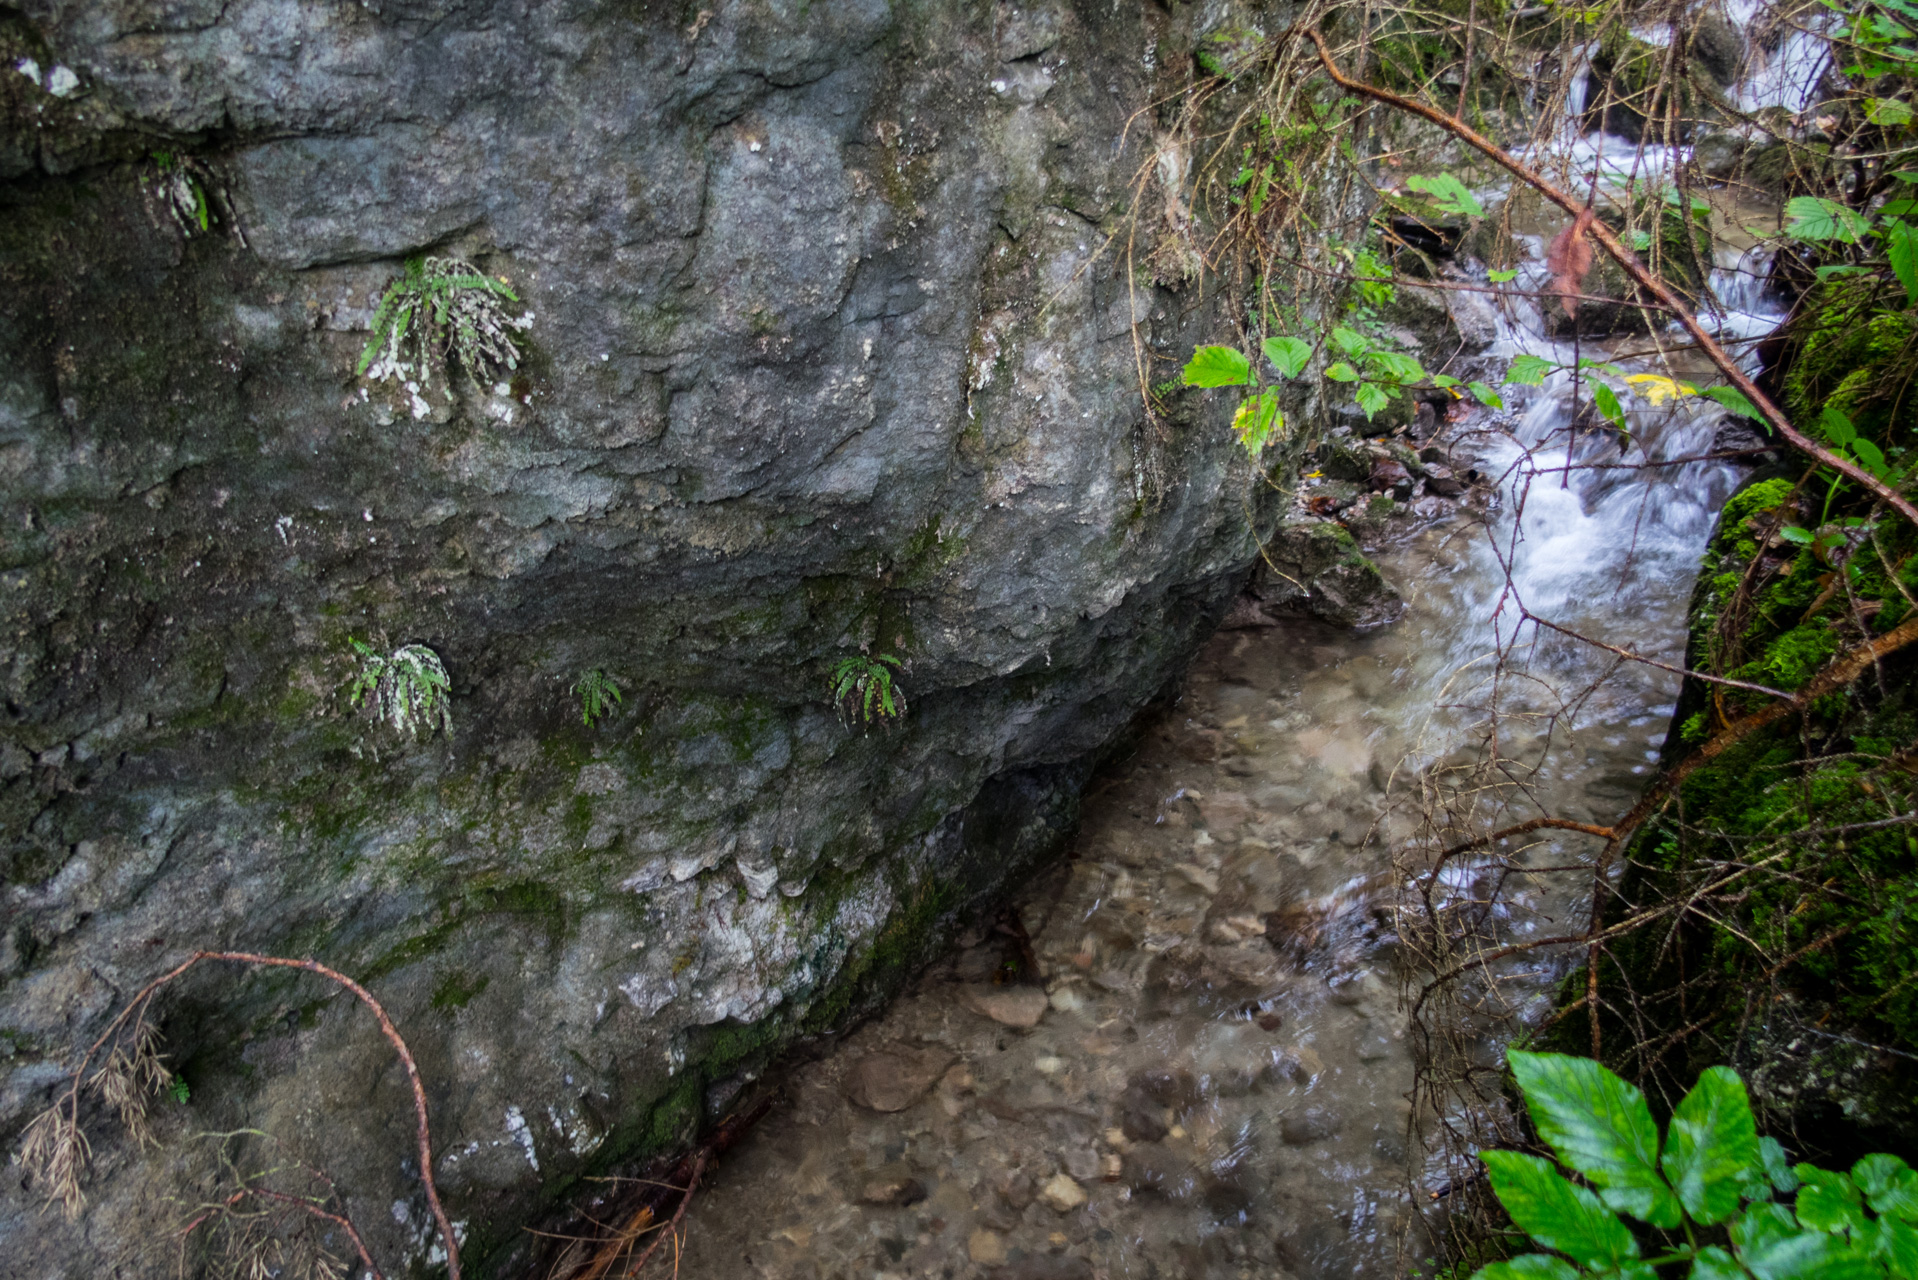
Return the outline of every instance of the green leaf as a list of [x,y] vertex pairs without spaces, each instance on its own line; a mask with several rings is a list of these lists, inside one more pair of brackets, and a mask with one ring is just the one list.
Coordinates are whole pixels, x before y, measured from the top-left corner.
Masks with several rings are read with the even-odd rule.
[[1628,1229],[1592,1192],[1563,1178],[1545,1158],[1509,1151],[1489,1151],[1481,1154],[1495,1192],[1512,1220],[1539,1244],[1563,1253],[1583,1265],[1595,1268],[1614,1267],[1639,1257],[1638,1245]]
[[1311,354],[1311,345],[1295,337],[1281,336],[1267,338],[1262,345],[1263,352],[1268,361],[1287,379],[1297,378],[1306,366]]
[[1359,377],[1358,372],[1348,362],[1340,361],[1326,368],[1324,372],[1324,376],[1334,381],[1347,383],[1357,381]]
[[1485,383],[1481,381],[1473,381],[1468,384],[1468,388],[1482,405],[1501,410],[1504,406],[1502,398],[1498,393]]
[[1779,535],[1788,541],[1801,545],[1811,545],[1815,540],[1815,536],[1810,530],[1797,526],[1785,526],[1779,529]]
[[1630,247],[1636,251],[1642,252],[1649,249],[1652,243],[1652,235],[1647,231],[1640,229],[1629,232],[1628,240]]
[[1727,1250],[1714,1246],[1708,1246],[1699,1250],[1690,1273],[1691,1280],[1747,1280],[1746,1274]]
[[1330,336],[1332,343],[1348,356],[1357,359],[1371,349],[1372,344],[1366,337],[1349,327],[1339,326],[1332,330]]
[[1508,1260],[1491,1263],[1474,1273],[1472,1280],[1579,1280],[1580,1273],[1564,1259],[1544,1254],[1525,1254]]
[[1906,183],[1918,183],[1918,170],[1900,170],[1891,172],[1890,177]]
[[1826,441],[1836,446],[1846,446],[1857,438],[1856,430],[1848,415],[1834,407],[1828,405],[1821,412],[1818,422],[1819,429]]
[[1819,1169],[1811,1165],[1801,1163],[1794,1168],[1802,1182],[1795,1201],[1797,1221],[1801,1227],[1830,1234],[1861,1232],[1866,1222],[1859,1191],[1846,1174]]
[[1369,420],[1388,405],[1390,399],[1385,390],[1375,383],[1366,382],[1360,384],[1355,391],[1355,401],[1364,412]]
[[1744,1085],[1735,1072],[1723,1066],[1708,1068],[1674,1111],[1667,1135],[1667,1148],[1660,1164],[1689,1216],[1699,1223],[1716,1224],[1729,1218],[1738,1210],[1741,1188],[1748,1177],[1763,1173],[1755,1125]]
[[1876,478],[1883,480],[1888,477],[1889,469],[1884,454],[1877,444],[1867,439],[1861,437],[1848,441],[1847,448],[1862,466]]
[[1815,269],[1814,273],[1817,279],[1822,282],[1833,279],[1869,275],[1870,271],[1865,267],[1854,264],[1829,264]]
[[1184,385],[1207,388],[1246,385],[1252,381],[1250,360],[1242,353],[1232,347],[1214,345],[1199,347],[1183,370]]
[[1611,387],[1603,383],[1593,382],[1591,386],[1594,405],[1605,418],[1620,430],[1629,430],[1622,407]]
[[1236,411],[1232,427],[1248,455],[1256,459],[1269,442],[1276,428],[1282,428],[1283,420],[1278,407],[1276,393],[1273,389],[1268,388],[1259,394],[1246,397]]
[[1504,283],[1509,282],[1516,278],[1519,273],[1515,270],[1488,270],[1488,279],[1493,283]]
[[1786,234],[1800,240],[1814,242],[1836,240],[1844,243],[1858,244],[1869,229],[1869,222],[1854,211],[1834,201],[1810,196],[1801,196],[1788,200],[1784,211],[1791,220],[1785,229]]
[[1435,387],[1444,388],[1453,388],[1462,385],[1461,381],[1448,375],[1434,374],[1430,380]]
[[1366,353],[1365,360],[1375,376],[1400,382],[1418,381],[1424,377],[1423,367],[1416,359],[1402,353],[1376,349]]
[[1889,261],[1898,279],[1906,290],[1908,306],[1918,306],[1918,228],[1902,220],[1893,220],[1886,229],[1885,236]]
[[1679,1203],[1657,1171],[1659,1135],[1642,1093],[1593,1060],[1558,1054],[1534,1054],[1513,1050],[1507,1056],[1537,1131],[1561,1161],[1594,1183],[1605,1205],[1658,1226],[1670,1228],[1679,1225]]
[[1553,362],[1538,356],[1526,354],[1514,357],[1511,361],[1504,382],[1508,384],[1530,386],[1541,386],[1546,375],[1556,367]]
[[1457,177],[1449,173],[1432,176],[1414,176],[1406,180],[1406,187],[1429,196],[1442,212],[1477,217],[1484,217],[1484,209],[1480,203]]
[[1895,1218],[1880,1218],[1877,1223],[1876,1235],[1871,1248],[1871,1254],[1887,1265],[1893,1275],[1904,1280],[1918,1280],[1918,1227]]
[[1776,1204],[1766,1203],[1751,1205],[1743,1215],[1730,1224],[1730,1234],[1740,1262],[1759,1280],[1807,1280],[1811,1277],[1872,1276],[1877,1270],[1866,1264],[1855,1270],[1851,1264],[1851,1251],[1836,1237],[1799,1228],[1788,1209]]
[[1766,1177],[1774,1189],[1780,1193],[1789,1193],[1796,1190],[1799,1184],[1797,1176],[1791,1169],[1790,1162],[1783,1146],[1774,1138],[1767,1136],[1759,1139],[1760,1158]]
[[1881,98],[1871,98],[1866,101],[1865,112],[1867,118],[1872,124],[1889,127],[1894,127],[1910,123],[1914,118],[1914,112],[1911,106],[1897,99]]
[[1872,1208],[1879,1213],[1918,1223],[1918,1172],[1909,1168],[1902,1159],[1890,1155],[1868,1155],[1853,1166],[1852,1179],[1863,1192]]
[[1715,386],[1702,389],[1701,394],[1717,402],[1736,415],[1763,422],[1763,418],[1756,406],[1737,388],[1729,386]]

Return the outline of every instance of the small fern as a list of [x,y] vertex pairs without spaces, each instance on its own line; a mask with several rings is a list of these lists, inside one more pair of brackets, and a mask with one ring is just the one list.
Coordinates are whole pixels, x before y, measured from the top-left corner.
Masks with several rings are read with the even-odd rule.
[[861,720],[869,725],[876,717],[882,721],[904,715],[907,700],[894,684],[891,668],[902,668],[900,658],[881,653],[877,658],[859,655],[842,659],[834,668],[831,679],[833,702],[845,716],[849,724]]
[[376,718],[389,724],[397,732],[412,739],[438,731],[451,732],[450,682],[439,656],[429,647],[411,643],[385,656],[355,638],[350,642],[360,658],[360,668],[347,689],[352,707],[370,705]]
[[570,689],[580,700],[582,722],[589,728],[623,702],[622,689],[614,678],[601,669],[592,669],[583,673]]
[[407,260],[405,273],[387,286],[374,315],[371,336],[361,355],[355,374],[376,382],[395,381],[412,393],[415,418],[425,416],[426,406],[418,391],[430,385],[433,365],[454,359],[476,380],[484,382],[517,368],[521,353],[515,334],[531,326],[532,313],[510,316],[503,303],[520,301],[506,281],[489,277],[460,258],[416,257]]

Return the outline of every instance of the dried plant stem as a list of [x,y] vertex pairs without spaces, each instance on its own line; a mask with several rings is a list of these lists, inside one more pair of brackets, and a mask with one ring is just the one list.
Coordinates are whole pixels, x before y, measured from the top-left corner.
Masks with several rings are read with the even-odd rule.
[[[80,1091],[92,1061],[132,1018],[137,1023],[156,991],[205,961],[295,969],[317,974],[345,989],[370,1010],[404,1067],[412,1093],[421,1181],[447,1253],[448,1280],[460,1280],[458,1242],[440,1198],[434,1177],[427,1100],[418,1067],[407,1045],[381,1003],[361,985],[344,974],[316,961],[236,951],[199,951],[142,987],[85,1053],[73,1071],[66,1094],[56,1106],[67,1126],[77,1135]],[[357,1232],[340,1217],[306,1204],[308,1211],[344,1226],[364,1258],[367,1252]],[[260,1189],[257,1194],[286,1198]]]

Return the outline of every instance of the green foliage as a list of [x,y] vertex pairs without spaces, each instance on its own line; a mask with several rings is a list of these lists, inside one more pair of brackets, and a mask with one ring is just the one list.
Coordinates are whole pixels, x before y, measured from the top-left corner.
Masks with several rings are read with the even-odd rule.
[[432,367],[450,359],[458,362],[474,380],[484,382],[518,367],[521,352],[514,334],[526,330],[533,320],[530,311],[514,318],[505,311],[504,302],[519,302],[518,296],[504,280],[491,278],[460,258],[416,257],[407,260],[404,274],[387,286],[376,309],[370,338],[361,355],[355,374],[374,380],[400,382],[413,396],[416,418],[427,412],[417,392],[431,383]]
[[569,689],[580,701],[582,723],[589,728],[623,702],[623,691],[615,679],[603,670],[595,668],[584,672]]
[[[1653,1280],[1661,1268],[1699,1280],[1811,1280],[1815,1277],[1918,1279],[1918,1174],[1893,1155],[1868,1155],[1846,1173],[1787,1163],[1783,1149],[1773,1139],[1760,1139],[1742,1080],[1726,1067],[1709,1068],[1675,1108],[1663,1143],[1643,1094],[1598,1063],[1579,1058],[1514,1051],[1507,1058],[1540,1138],[1564,1168],[1585,1181],[1573,1181],[1543,1157],[1508,1151],[1482,1153],[1492,1187],[1515,1225],[1537,1245],[1563,1255],[1528,1254],[1479,1269],[1474,1280],[1513,1280],[1518,1277],[1614,1277],[1618,1280]],[[1655,1245],[1656,1257],[1645,1259],[1641,1237]],[[1645,1224],[1635,1231],[1624,1218]]]
[[352,707],[369,706],[377,719],[386,723],[396,732],[408,738],[451,730],[450,682],[438,654],[424,645],[408,644],[384,656],[356,638],[349,641],[359,657],[359,668],[346,689]]
[[1405,184],[1410,189],[1428,195],[1440,212],[1460,216],[1483,217],[1485,212],[1481,204],[1457,177],[1448,172],[1433,176],[1412,176]]
[[861,720],[869,725],[877,717],[881,722],[904,715],[907,701],[894,685],[892,668],[902,668],[901,660],[889,654],[880,654],[876,658],[863,655],[850,656],[837,663],[831,675],[832,700],[845,716],[849,724]]

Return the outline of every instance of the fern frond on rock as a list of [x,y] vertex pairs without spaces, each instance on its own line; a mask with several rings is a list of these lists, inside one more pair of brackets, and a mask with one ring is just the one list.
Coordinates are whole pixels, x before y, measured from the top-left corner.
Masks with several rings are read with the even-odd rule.
[[858,655],[843,659],[835,666],[831,679],[833,701],[850,723],[862,720],[869,725],[875,718],[883,721],[904,715],[907,700],[894,684],[891,668],[902,668],[901,660],[892,655],[882,654],[876,658]]
[[429,410],[421,393],[431,386],[434,367],[455,360],[475,381],[485,383],[517,368],[522,353],[516,335],[532,325],[532,312],[510,315],[505,304],[520,302],[516,293],[504,280],[489,277],[461,258],[422,257],[408,260],[405,273],[386,287],[373,317],[372,335],[362,353],[355,373],[375,382],[396,382],[410,394],[414,418],[424,417]]
[[408,739],[451,729],[450,682],[439,655],[426,645],[405,645],[384,656],[357,639],[350,641],[360,657],[360,668],[347,688],[351,706],[370,705],[376,718],[386,723]]
[[580,700],[582,722],[589,728],[623,702],[623,691],[615,679],[603,670],[595,668],[584,672],[570,689]]

